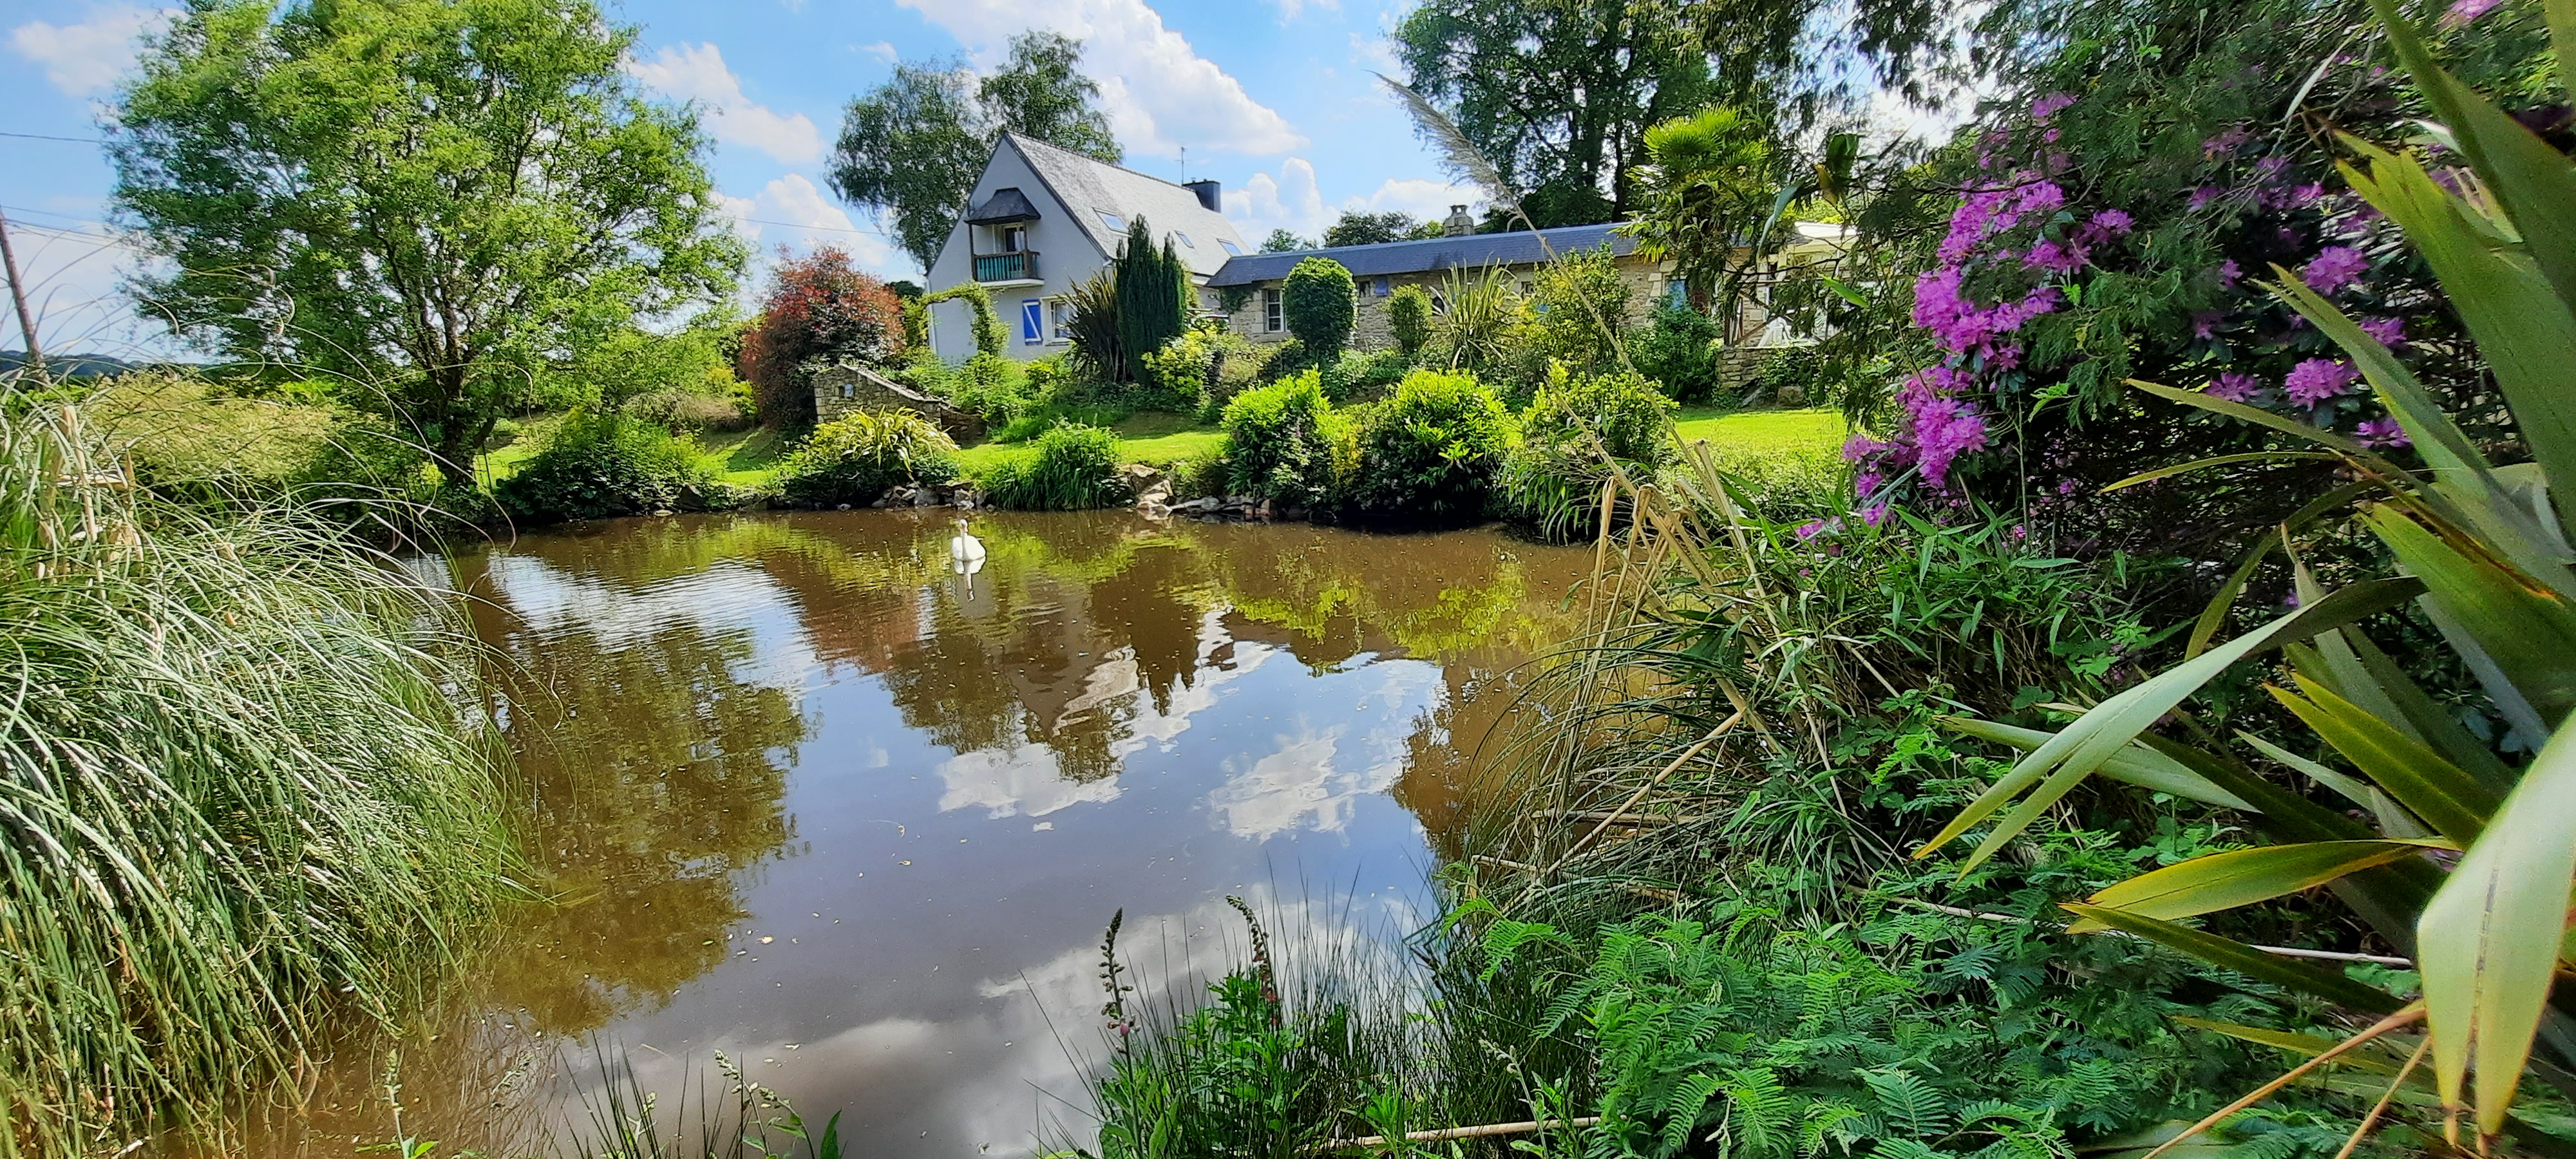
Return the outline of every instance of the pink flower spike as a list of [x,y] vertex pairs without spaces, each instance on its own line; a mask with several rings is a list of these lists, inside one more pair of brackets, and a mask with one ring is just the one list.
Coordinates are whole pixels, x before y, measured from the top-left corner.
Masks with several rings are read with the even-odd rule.
[[2358,370],[2348,361],[2313,358],[2300,362],[2286,377],[2284,385],[2289,397],[2302,405],[2313,406],[2331,398],[2347,393],[2359,378]]

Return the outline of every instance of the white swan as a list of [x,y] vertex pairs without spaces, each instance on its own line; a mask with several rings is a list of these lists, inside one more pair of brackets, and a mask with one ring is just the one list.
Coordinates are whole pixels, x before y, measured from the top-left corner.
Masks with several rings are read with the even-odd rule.
[[972,595],[972,578],[984,565],[987,553],[980,539],[971,533],[967,518],[956,519],[957,533],[950,541],[949,546],[952,564],[957,572],[966,578],[967,592]]

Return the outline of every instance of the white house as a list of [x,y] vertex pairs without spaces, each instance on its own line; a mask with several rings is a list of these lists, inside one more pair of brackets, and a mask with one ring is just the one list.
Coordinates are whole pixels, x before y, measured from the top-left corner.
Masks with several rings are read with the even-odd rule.
[[[1109,264],[1123,244],[1131,222],[1141,215],[1158,237],[1167,237],[1201,289],[1201,308],[1215,309],[1216,297],[1203,286],[1230,259],[1250,251],[1221,210],[1221,184],[1212,180],[1175,184],[1013,133],[1004,133],[968,200],[967,207],[927,274],[933,293],[972,280],[985,286],[1005,331],[1010,355],[1025,360],[1067,351],[1065,293]],[[931,334],[933,350],[953,363],[973,353],[970,307],[952,300],[932,306]]]

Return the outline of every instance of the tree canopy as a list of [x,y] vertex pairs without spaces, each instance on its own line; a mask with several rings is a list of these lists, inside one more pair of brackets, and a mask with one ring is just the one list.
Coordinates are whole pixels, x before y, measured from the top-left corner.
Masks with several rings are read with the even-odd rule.
[[1268,253],[1287,252],[1315,248],[1312,243],[1283,227],[1273,229],[1261,243],[1260,251]]
[[745,247],[726,227],[703,161],[707,140],[688,111],[644,103],[618,65],[634,37],[585,0],[344,0],[276,6],[261,0],[231,0],[191,7],[147,50],[114,115],[115,206],[165,266],[138,276],[133,288],[143,307],[182,335],[236,359],[295,365],[301,373],[344,376],[365,386],[354,401],[383,408],[433,450],[450,481],[459,480],[505,404],[552,365],[643,319],[731,293]]
[[978,82],[956,59],[898,63],[891,78],[847,106],[827,181],[840,196],[887,221],[901,247],[926,271],[937,256],[1002,132],[1014,132],[1114,164],[1123,157],[1098,102],[1098,84],[1076,71],[1083,43],[1055,32],[1032,29],[1012,38],[1009,60],[999,72]]
[[1372,244],[1437,237],[1443,233],[1442,223],[1419,221],[1403,211],[1387,211],[1378,213],[1344,212],[1323,232],[1322,244],[1327,247]]

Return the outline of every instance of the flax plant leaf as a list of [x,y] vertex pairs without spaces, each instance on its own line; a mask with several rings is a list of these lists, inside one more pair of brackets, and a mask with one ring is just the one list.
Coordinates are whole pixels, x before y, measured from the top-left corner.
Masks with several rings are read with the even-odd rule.
[[2406,514],[2384,504],[2364,511],[2364,518],[2409,572],[2427,584],[2428,599],[2467,633],[2532,709],[2545,729],[2555,730],[2576,702],[2576,630],[2576,604],[2483,555],[2468,554]]
[[2382,789],[2461,848],[2477,839],[2498,800],[2482,785],[2424,745],[2401,734],[2387,722],[2358,708],[2322,685],[2301,679],[2302,695],[2268,684],[2265,689]]
[[2549,740],[2487,827],[2428,905],[2418,924],[2419,959],[2434,1045],[2435,1070],[2444,1099],[2456,1105],[2472,1062],[2476,1071],[2476,1119],[2481,1135],[2501,1131],[2563,956],[2572,881],[2576,881],[2576,727],[2563,727]]
[[2232,665],[2262,649],[2348,624],[2393,607],[2422,590],[2416,580],[2396,579],[2358,583],[2216,647],[2101,703],[2027,756],[1913,855],[1925,857],[2020,798],[2020,803],[2000,819],[1963,868],[1971,868],[1985,860],[2082,779],[2110,759],[2194,691]]
[[[2253,812],[2261,811],[2188,767],[2152,749],[2133,743],[2104,762],[2099,772],[2107,778],[2199,802]],[[1946,716],[1934,717],[1936,723],[1975,738],[2027,751],[2038,749],[2057,734],[1968,717]]]
[[2385,1015],[2399,1010],[2406,1004],[2392,995],[2342,975],[2264,952],[2250,945],[2166,921],[2082,903],[2064,903],[2060,906],[2081,918],[2152,941],[2251,978],[2318,996],[2358,1011]]
[[[2447,841],[2382,839],[2259,846],[2207,855],[2164,867],[2106,888],[2088,899],[2089,904],[2149,918],[2171,920],[2240,907],[2313,888],[2360,870],[2420,854],[2425,848],[2457,848]],[[2108,927],[2086,918],[2068,927],[2070,933],[2094,932]]]

